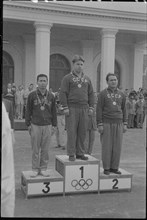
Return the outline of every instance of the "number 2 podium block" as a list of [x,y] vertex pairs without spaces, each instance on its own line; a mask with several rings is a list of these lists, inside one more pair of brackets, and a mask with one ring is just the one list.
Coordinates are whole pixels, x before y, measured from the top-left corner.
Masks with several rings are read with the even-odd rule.
[[107,175],[103,174],[103,170],[104,169],[100,168],[100,192],[109,191],[109,192],[112,191],[112,192],[117,191],[131,191],[132,185],[132,174],[128,172],[123,169],[119,169],[121,172],[121,174],[118,174],[110,173],[110,175]]
[[69,157],[66,155],[56,155],[55,169],[64,177],[64,183],[63,192],[65,196],[65,193],[73,193],[95,192],[99,192],[99,176],[100,164],[99,160],[89,155],[85,155],[88,156],[88,160],[85,161],[80,159],[76,159],[75,161],[69,161]]
[[63,178],[57,171],[53,170],[49,170],[49,177],[44,177],[40,175],[34,178],[30,177],[32,171],[23,171],[21,175],[21,188],[26,196],[26,198],[34,196],[46,196],[56,194],[63,194]]

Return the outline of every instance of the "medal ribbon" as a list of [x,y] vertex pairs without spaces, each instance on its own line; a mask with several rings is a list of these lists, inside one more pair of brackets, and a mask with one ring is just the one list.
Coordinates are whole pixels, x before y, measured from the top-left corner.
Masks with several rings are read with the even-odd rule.
[[[82,77],[78,77],[74,72],[70,73],[72,74],[73,80],[73,81],[77,83],[78,87],[81,88],[83,81],[84,83],[85,77],[84,76]],[[83,73],[82,74],[83,76]]]
[[113,100],[111,95],[106,88],[107,93],[110,97],[110,98],[112,101],[113,105],[117,105],[116,98],[115,97],[115,93],[113,91],[114,100]]
[[43,102],[41,101],[37,93],[37,89],[36,91],[36,95],[38,100],[38,102],[40,105],[40,109],[43,110],[45,109],[45,105],[47,98],[48,92],[43,99]]

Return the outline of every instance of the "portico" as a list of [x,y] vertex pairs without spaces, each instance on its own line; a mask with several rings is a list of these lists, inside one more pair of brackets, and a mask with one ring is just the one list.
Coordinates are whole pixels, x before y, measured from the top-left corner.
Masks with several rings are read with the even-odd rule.
[[[56,2],[40,3],[35,4],[31,2],[5,2],[3,15],[4,17],[3,34],[4,32],[3,38],[9,42],[8,44],[4,44],[3,50],[10,54],[14,62],[15,69],[14,74],[14,79],[17,85],[22,84],[26,85],[31,82],[36,83],[36,76],[41,73],[46,73],[49,77],[49,87],[53,87],[50,82],[51,74],[54,74],[52,84],[60,78],[59,74],[67,74],[64,67],[66,62],[70,64],[66,68],[71,70],[72,66],[71,60],[74,54],[80,54],[84,56],[85,60],[85,73],[91,78],[94,89],[97,93],[99,86],[102,90],[106,86],[105,77],[108,72],[115,72],[115,61],[117,61],[120,70],[119,74],[120,80],[120,86],[124,89],[133,87],[137,89],[142,86],[143,68],[143,56],[145,53],[145,46],[140,45],[140,42],[145,41],[145,32],[146,18],[145,13],[120,11],[112,10],[96,7],[86,7],[60,3]],[[56,64],[63,67],[58,71],[53,71],[53,67],[50,66],[50,55],[53,54],[61,55]],[[97,80],[98,76],[97,68],[101,61],[100,77],[100,81]],[[20,56],[20,63],[18,64],[17,56]]]

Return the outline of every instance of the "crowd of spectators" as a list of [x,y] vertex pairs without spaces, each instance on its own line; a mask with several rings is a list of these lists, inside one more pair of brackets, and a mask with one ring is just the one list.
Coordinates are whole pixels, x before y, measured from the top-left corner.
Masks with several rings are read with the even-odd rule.
[[[147,89],[139,88],[136,92],[133,88],[129,89],[126,89],[123,91],[126,96],[126,105],[128,120],[128,128],[143,128],[143,124],[145,120],[145,115],[147,112]],[[29,93],[34,90],[34,86],[33,83],[29,84],[29,85],[25,90],[23,85],[18,85],[20,86],[16,87],[15,83],[8,83],[7,88],[7,89],[3,94],[3,98],[7,99],[11,101],[13,105],[13,109],[14,119],[16,119],[21,120],[25,118],[25,110]],[[59,99],[58,99],[60,88],[57,92],[53,92],[52,87],[48,90],[53,93],[53,94],[56,98],[57,109],[58,115],[58,119],[60,118],[61,125],[57,126],[56,136],[57,142],[57,147],[61,147],[60,146],[64,149],[66,144],[62,142],[63,143],[60,143],[59,138],[60,135],[62,140],[67,138],[62,138],[62,136],[66,137],[65,130],[63,127],[65,127],[65,120],[61,110],[60,111]]]
[[145,89],[139,88],[138,92],[137,90],[136,92],[133,88],[129,91],[127,88],[124,92],[126,96],[126,107],[128,119],[128,128],[143,128],[143,125],[145,120],[145,116],[147,113],[147,90]]
[[26,90],[25,90],[23,85],[18,85],[20,86],[16,87],[15,83],[8,83],[6,91],[3,94],[3,98],[4,98],[11,101],[13,105],[13,111],[14,119],[16,119],[23,120],[21,119],[25,118],[25,109],[27,101],[27,98],[30,92],[33,91],[34,85],[31,83]]

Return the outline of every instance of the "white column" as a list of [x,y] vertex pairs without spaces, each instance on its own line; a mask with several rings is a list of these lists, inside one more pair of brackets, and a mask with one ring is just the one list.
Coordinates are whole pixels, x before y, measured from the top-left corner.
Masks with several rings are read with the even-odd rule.
[[91,80],[94,90],[95,92],[96,90],[96,72],[94,75],[93,68],[93,53],[94,41],[90,40],[84,40],[82,41],[83,49],[83,56],[85,60],[84,67],[84,72]]
[[137,46],[135,46],[134,53],[134,82],[133,87],[137,92],[139,88],[142,87],[143,73],[143,59],[144,51]]
[[34,36],[25,34],[24,36],[23,34],[23,38],[25,43],[25,53],[24,70],[24,83],[26,89],[30,83],[34,83],[32,84],[36,85],[36,75],[34,74],[35,72],[35,40]]
[[110,72],[114,73],[115,55],[115,37],[118,30],[112,29],[102,29],[101,32],[101,41],[102,39],[101,46],[101,77],[100,90],[104,89],[105,88],[107,84],[106,83],[106,75]]
[[[35,50],[36,58],[36,78],[38,74],[46,74],[48,77],[49,80],[50,61],[50,30],[52,26],[53,25],[49,23],[39,22],[35,22],[34,25],[36,29],[36,52]],[[49,81],[48,84],[49,86]]]

